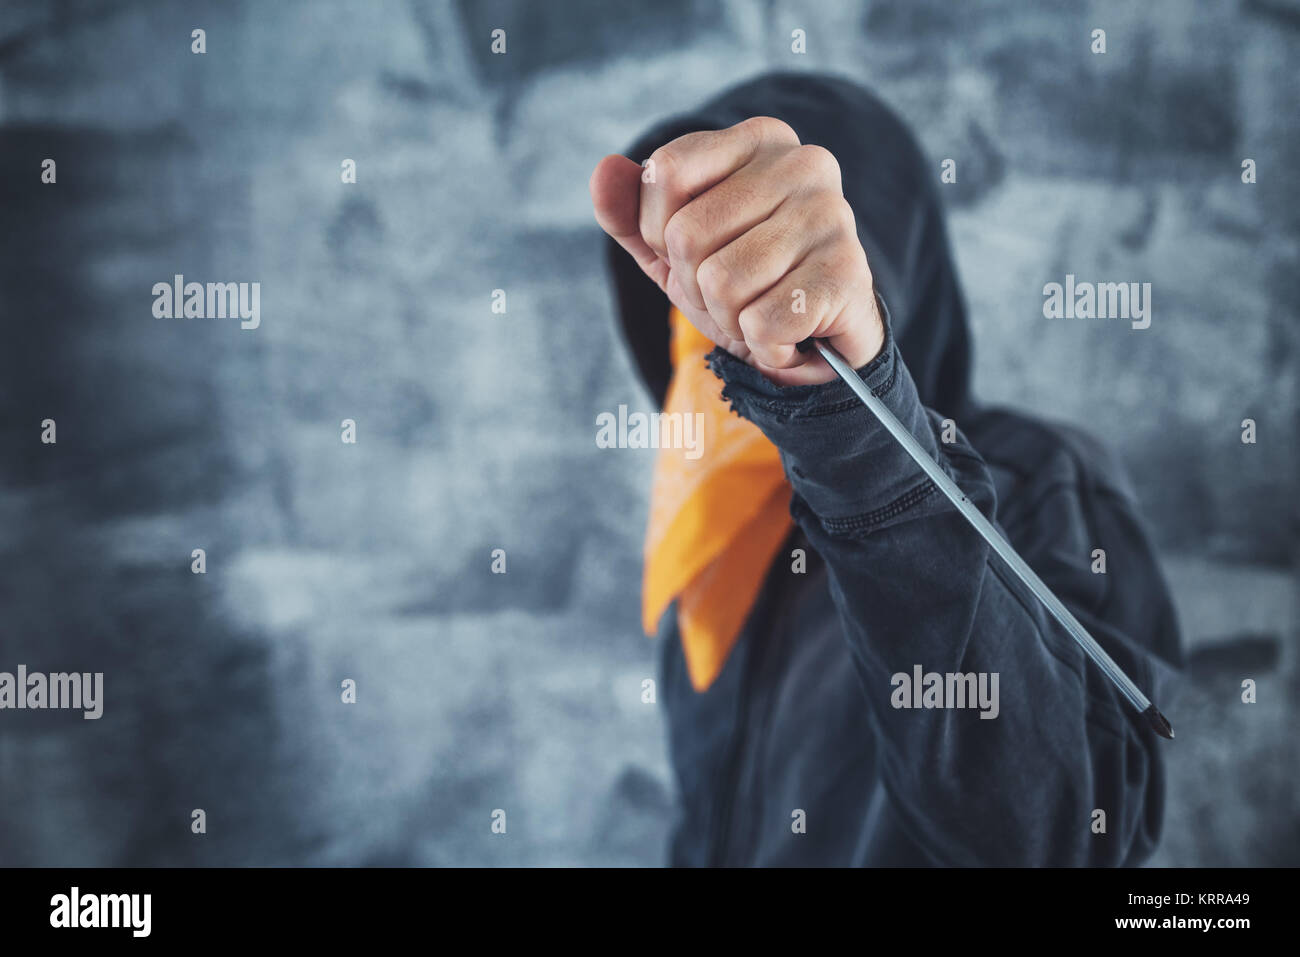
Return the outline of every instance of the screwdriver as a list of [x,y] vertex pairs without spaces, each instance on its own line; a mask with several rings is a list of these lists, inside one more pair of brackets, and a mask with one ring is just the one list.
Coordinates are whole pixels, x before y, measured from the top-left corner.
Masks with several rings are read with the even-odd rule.
[[799,344],[801,351],[816,350],[971,525],[1115,685],[1158,735],[1170,739],[1175,737],[1170,723],[1079,622],[957,485],[856,373],[844,358],[825,339],[811,339]]

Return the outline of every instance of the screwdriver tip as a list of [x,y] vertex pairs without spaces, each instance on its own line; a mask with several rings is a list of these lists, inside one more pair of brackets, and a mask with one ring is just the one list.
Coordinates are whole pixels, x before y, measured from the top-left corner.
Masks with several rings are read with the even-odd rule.
[[1161,736],[1171,740],[1175,737],[1174,732],[1168,720],[1158,711],[1154,705],[1151,705],[1145,710],[1144,715],[1148,720],[1154,731]]

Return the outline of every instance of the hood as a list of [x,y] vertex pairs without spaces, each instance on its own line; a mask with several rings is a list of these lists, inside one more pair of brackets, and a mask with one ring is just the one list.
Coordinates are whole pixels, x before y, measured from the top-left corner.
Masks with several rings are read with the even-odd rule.
[[[956,418],[969,404],[970,349],[968,328],[937,195],[939,168],[928,163],[902,121],[864,87],[844,78],[806,73],[770,73],[728,89],[695,110],[660,122],[639,138],[624,154],[640,164],[658,147],[686,133],[726,128],[755,115],[770,115],[789,123],[803,143],[829,148],[842,166],[844,195],[854,210],[858,231],[878,290],[890,309],[893,333],[924,405]],[[646,387],[662,407],[671,373],[667,298],[614,241],[606,238],[607,254],[622,334]]]

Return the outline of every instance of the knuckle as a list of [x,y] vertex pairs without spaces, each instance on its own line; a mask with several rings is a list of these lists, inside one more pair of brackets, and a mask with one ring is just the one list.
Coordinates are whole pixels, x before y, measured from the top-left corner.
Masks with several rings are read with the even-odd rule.
[[837,193],[831,197],[827,204],[825,214],[828,219],[837,229],[855,238],[857,234],[856,216],[850,202],[842,195]]
[[838,186],[841,181],[841,172],[838,162],[832,153],[824,147],[812,144],[800,146],[796,152],[797,160],[805,171],[816,179],[834,183]]
[[799,353],[791,347],[793,343],[784,342],[776,347],[767,348],[767,357],[761,360],[767,365],[776,368],[791,368],[802,363],[802,360]]
[[746,120],[740,125],[747,126],[758,142],[799,144],[798,136],[788,123],[772,116],[760,115]]
[[779,341],[778,331],[779,327],[772,319],[771,308],[767,302],[760,300],[744,307],[738,314],[737,322],[744,335],[746,342],[760,346],[774,344]]
[[697,247],[696,230],[684,211],[680,211],[669,220],[664,230],[664,244],[673,262],[688,263],[694,261],[694,255]]
[[655,172],[655,182],[661,185],[672,181],[676,170],[680,162],[678,141],[675,140],[658,148],[652,152],[647,162],[651,164]]
[[696,274],[697,282],[703,294],[708,300],[723,305],[729,305],[736,295],[736,285],[730,270],[721,260],[719,256],[715,254],[704,261],[699,267]]

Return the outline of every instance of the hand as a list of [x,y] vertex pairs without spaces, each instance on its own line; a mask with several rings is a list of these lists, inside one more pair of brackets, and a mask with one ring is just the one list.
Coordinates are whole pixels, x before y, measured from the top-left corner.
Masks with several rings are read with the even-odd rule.
[[780,385],[822,383],[835,375],[819,354],[799,352],[795,345],[808,337],[827,338],[855,369],[877,357],[885,339],[866,256],[858,239],[852,209],[843,196],[838,162],[826,148],[801,144],[789,125],[770,117],[754,117],[725,130],[689,133],[656,150],[643,167],[620,155],[608,155],[596,167],[589,183],[597,222],[638,264],[700,332]]

